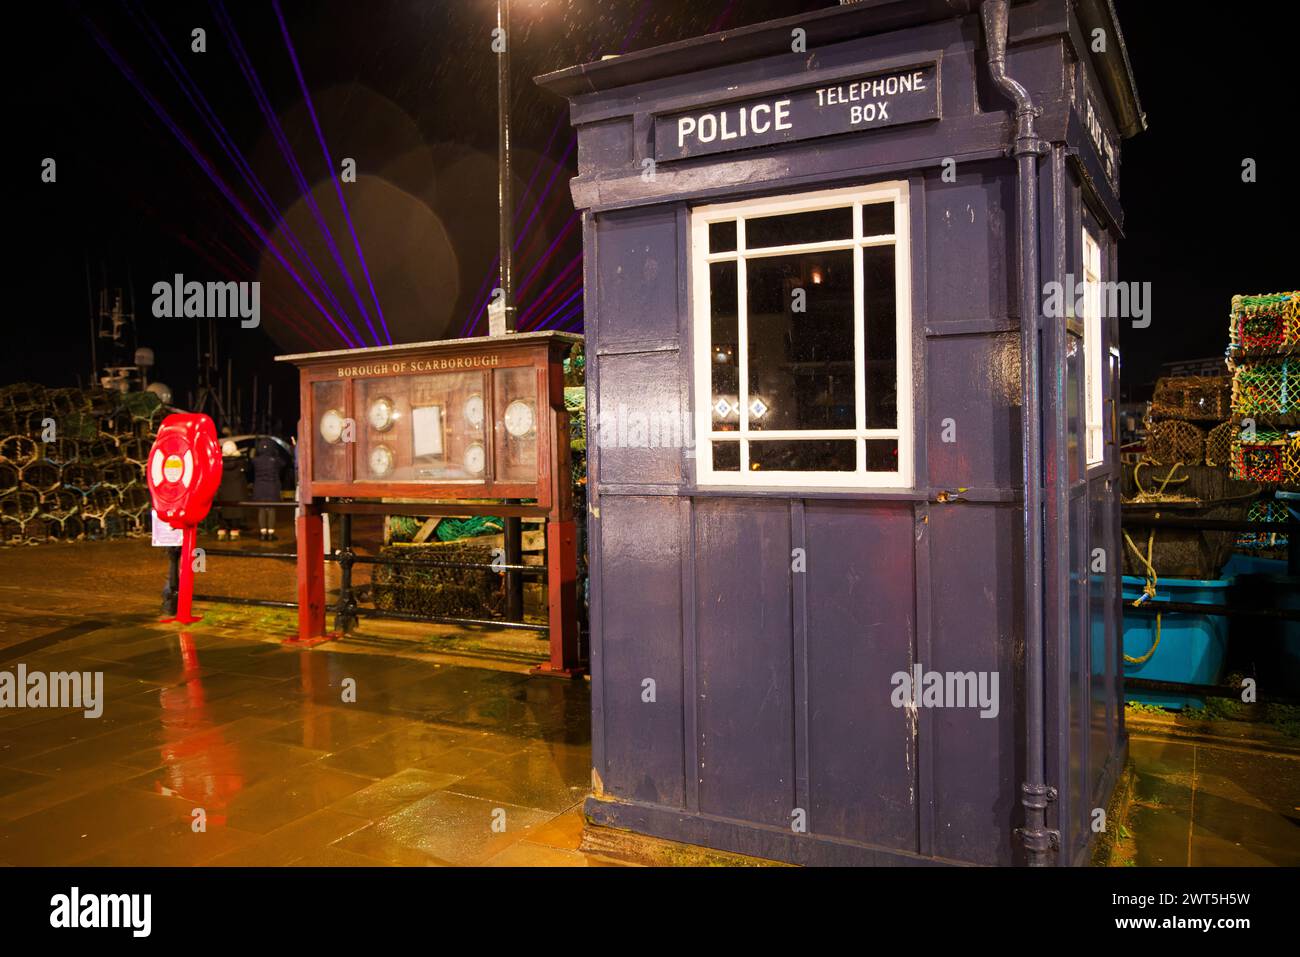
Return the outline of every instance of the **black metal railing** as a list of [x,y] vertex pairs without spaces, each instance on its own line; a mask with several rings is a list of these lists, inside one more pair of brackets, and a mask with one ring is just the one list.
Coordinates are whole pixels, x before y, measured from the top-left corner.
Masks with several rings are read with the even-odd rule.
[[[427,615],[361,606],[353,583],[353,570],[358,564],[424,568],[483,570],[501,574],[528,575],[545,579],[547,572],[546,565],[419,560],[359,555],[352,546],[352,514],[385,514],[412,510],[409,504],[397,507],[375,503],[331,503],[322,510],[328,514],[339,514],[339,544],[324,556],[325,561],[337,563],[340,569],[339,597],[332,607],[335,617],[335,630],[344,636],[353,630],[361,617],[425,623],[470,625],[548,633],[549,626],[519,620]],[[194,601],[296,610],[299,602],[224,595],[194,594]],[[224,557],[297,561],[297,552],[269,551],[204,547],[204,554]],[[163,614],[175,614],[180,547],[168,548],[170,562],[168,586],[164,593]],[[298,508],[296,502],[214,502],[213,508]],[[454,506],[420,505],[420,514],[452,516],[465,514]],[[506,505],[499,509],[523,517],[534,517],[538,511],[534,506]]]

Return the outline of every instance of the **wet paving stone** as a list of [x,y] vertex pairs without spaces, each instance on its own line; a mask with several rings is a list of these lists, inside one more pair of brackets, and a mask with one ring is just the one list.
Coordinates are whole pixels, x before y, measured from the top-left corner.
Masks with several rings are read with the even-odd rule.
[[[0,710],[0,864],[140,865],[431,866],[447,864],[581,864],[582,800],[590,784],[589,685],[529,676],[521,663],[462,664],[437,649],[427,658],[348,641],[295,650],[281,646],[276,628],[257,629],[219,605],[199,609],[208,619],[184,631],[156,621],[156,596],[164,568],[156,552],[136,544],[50,552],[55,569],[38,574],[0,554],[0,587],[8,600],[0,616],[0,669],[22,662],[31,670],[102,672],[104,714],[88,720],[75,710]],[[231,592],[256,563],[236,569],[225,563]],[[493,828],[494,812],[504,812],[504,830]],[[193,828],[199,810],[205,827]]]
[[49,776],[16,770],[16,769],[0,767],[0,797],[14,794],[22,790],[52,780]]
[[336,810],[357,816],[369,821],[379,820],[428,795],[460,780],[459,775],[415,769],[407,769],[376,782],[344,799],[333,806]]
[[449,862],[439,859],[419,848],[402,843],[395,838],[391,830],[381,830],[377,824],[370,824],[328,846],[385,866],[414,867],[449,866]]
[[201,805],[231,798],[257,783],[284,775],[286,771],[313,763],[321,757],[321,752],[268,742],[225,740],[214,732],[154,756],[154,768],[125,782],[129,786],[136,787],[162,794],[178,796]]
[[589,788],[590,774],[590,761],[575,754],[559,755],[542,747],[506,757],[466,776],[447,789],[453,792],[474,797],[505,800],[514,804],[558,813],[567,810],[582,800]]
[[418,766],[423,762],[450,750],[463,742],[463,735],[425,727],[414,727],[391,731],[369,741],[337,752],[321,760],[322,765],[373,778],[384,778]]
[[336,844],[313,849],[303,856],[292,861],[289,866],[301,867],[396,867],[396,864],[384,862],[345,850]]
[[111,733],[156,719],[156,710],[140,704],[116,704],[98,718],[88,718],[82,710],[44,710],[46,720],[11,729],[0,725],[0,763],[15,767],[19,762],[50,751],[101,738]]
[[214,866],[289,865],[325,848],[336,841],[368,825],[364,820],[332,809],[323,809],[302,817],[268,833],[257,837],[240,848],[215,858],[211,862]]
[[371,779],[311,763],[238,790],[225,803],[227,818],[231,826],[261,834],[267,833],[341,800],[371,783]]
[[527,839],[528,843],[564,850],[576,851],[581,843],[585,820],[580,808],[576,808],[555,817],[535,830]]
[[525,838],[553,816],[543,811],[446,792],[438,792],[373,824],[377,833],[391,843],[423,853],[436,860],[456,865],[482,864],[509,845]]
[[42,781],[0,798],[0,822],[16,821],[110,784],[122,782],[139,773],[138,770],[107,762],[93,767],[74,772],[63,772],[55,776],[41,775]]
[[476,748],[453,748],[449,750],[422,761],[417,765],[418,769],[454,775],[459,778],[476,772],[504,759],[505,755],[501,752]]
[[599,866],[587,856],[575,850],[563,850],[550,847],[533,845],[525,840],[511,845],[489,859],[484,863],[488,866],[527,867],[576,867]]
[[44,866],[68,863],[109,847],[136,843],[135,836],[152,827],[189,818],[190,809],[184,802],[116,786],[111,786],[93,791],[0,826],[0,859],[19,866],[27,865]]
[[262,740],[288,744],[331,753],[371,740],[396,728],[405,726],[409,723],[403,719],[350,708],[315,707],[309,709],[297,720],[283,722],[260,736]]
[[214,858],[229,854],[256,841],[258,835],[211,823],[205,830],[196,831],[191,820],[163,824],[132,835],[131,840],[105,848],[74,862],[77,866],[110,867],[128,866],[159,867],[199,866],[211,864]]
[[1300,863],[1300,754],[1259,748],[1242,748],[1151,734],[1132,734],[1130,752],[1135,772],[1134,805],[1128,816],[1136,848],[1135,863],[1141,866],[1295,866]]

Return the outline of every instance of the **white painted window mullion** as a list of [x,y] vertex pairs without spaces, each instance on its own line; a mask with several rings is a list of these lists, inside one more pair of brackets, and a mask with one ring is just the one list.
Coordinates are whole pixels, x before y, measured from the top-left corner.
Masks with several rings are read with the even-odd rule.
[[899,483],[907,488],[915,484],[913,444],[916,440],[913,414],[912,337],[913,333],[911,291],[910,197],[903,185],[894,190],[894,234],[897,239],[894,246],[895,288],[895,347],[896,355],[895,378],[897,445]]
[[[912,326],[910,294],[911,273],[907,184],[901,182],[766,199],[748,200],[703,207],[693,212],[692,262],[696,271],[694,304],[697,314],[692,325],[696,339],[699,436],[709,448],[698,463],[700,483],[749,486],[907,488],[914,486],[911,346]],[[853,428],[836,430],[779,430],[750,433],[750,399],[747,276],[747,259],[836,250],[850,251],[853,257],[853,316],[855,396]],[[865,292],[865,248],[889,246],[895,247],[896,367],[898,418],[894,429],[866,429]],[[712,392],[711,290],[708,272],[710,262],[736,262],[738,431],[714,431],[711,418]],[[852,238],[748,250],[746,219],[834,208],[848,206],[854,211]],[[797,441],[851,440],[855,442],[855,470],[841,472],[751,471],[750,441],[754,439]],[[897,472],[867,472],[866,441],[876,439],[896,441],[900,465]],[[863,235],[864,205],[891,202],[894,212],[894,235]],[[712,467],[712,440],[738,441],[740,472],[715,472]],[[726,221],[736,222],[736,250],[718,253],[708,253],[708,224]]]
[[[860,436],[866,425],[865,402],[865,343],[864,339],[865,315],[864,265],[862,243],[862,219],[865,214],[861,203],[855,203],[853,211],[853,226],[854,236],[853,259],[854,280],[853,309],[854,359],[855,371],[855,417],[854,426]],[[865,441],[861,437],[855,442],[856,470],[860,474],[866,472],[866,460]]]
[[738,332],[737,336],[738,386],[738,420],[740,436],[740,468],[742,476],[749,472],[749,424],[748,335],[747,274],[745,251],[746,247],[745,216],[737,216],[737,314]]

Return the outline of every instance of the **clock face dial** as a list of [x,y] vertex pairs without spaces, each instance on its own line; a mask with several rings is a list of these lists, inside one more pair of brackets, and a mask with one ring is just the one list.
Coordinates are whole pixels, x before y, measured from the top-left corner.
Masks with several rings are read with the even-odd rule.
[[327,443],[334,444],[338,442],[342,436],[345,421],[342,413],[336,409],[329,409],[322,415],[319,425],[319,430],[322,437]]
[[395,420],[393,401],[386,397],[378,397],[370,406],[368,413],[369,424],[377,431],[386,431],[392,426]]
[[504,422],[507,432],[515,438],[521,438],[532,432],[534,427],[534,415],[531,403],[524,400],[514,400],[507,406],[504,416]]
[[482,395],[474,392],[466,401],[464,405],[464,416],[469,425],[476,430],[481,428],[484,418],[484,403]]
[[391,449],[384,445],[378,445],[371,450],[369,456],[369,464],[371,473],[377,476],[384,476],[392,471],[395,459],[394,454]]
[[464,458],[464,465],[469,474],[478,475],[483,473],[485,466],[485,452],[484,447],[481,443],[475,442],[467,447]]

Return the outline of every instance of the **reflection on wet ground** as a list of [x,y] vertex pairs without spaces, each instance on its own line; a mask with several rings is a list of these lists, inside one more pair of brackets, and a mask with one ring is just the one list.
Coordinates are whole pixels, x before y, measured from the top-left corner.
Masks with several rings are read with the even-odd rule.
[[1182,740],[1160,734],[1131,733],[1130,751],[1134,769],[1132,804],[1128,817],[1135,851],[1133,862],[1140,866],[1300,866],[1300,753],[1243,746],[1243,742]]
[[577,850],[582,828],[580,806],[590,784],[587,684],[352,651],[329,645],[298,652],[198,625],[186,633],[155,624],[144,612],[101,616],[87,625],[54,616],[45,629],[8,629],[0,643],[0,667],[13,672],[20,660],[30,671],[103,671],[105,683],[103,717],[91,720],[75,709],[0,709],[0,862],[12,865],[281,865],[602,864]]
[[[292,617],[232,613],[230,606],[202,605],[205,620],[184,633],[156,623],[165,559],[140,541],[0,550],[0,671],[99,671],[104,673],[104,714],[89,720],[78,710],[0,708],[0,865],[435,865],[439,864],[588,865],[608,863],[578,850],[582,834],[581,803],[590,786],[589,685],[529,676],[505,642],[468,660],[465,639],[414,641],[403,633],[287,651],[277,640],[293,633]],[[1115,862],[1142,865],[1300,864],[1300,749],[1221,734],[1193,740],[1135,726],[1130,748],[1135,780],[1128,818],[1133,854]],[[292,575],[270,560],[213,561],[204,588],[246,595],[260,586],[283,598],[267,570]]]

